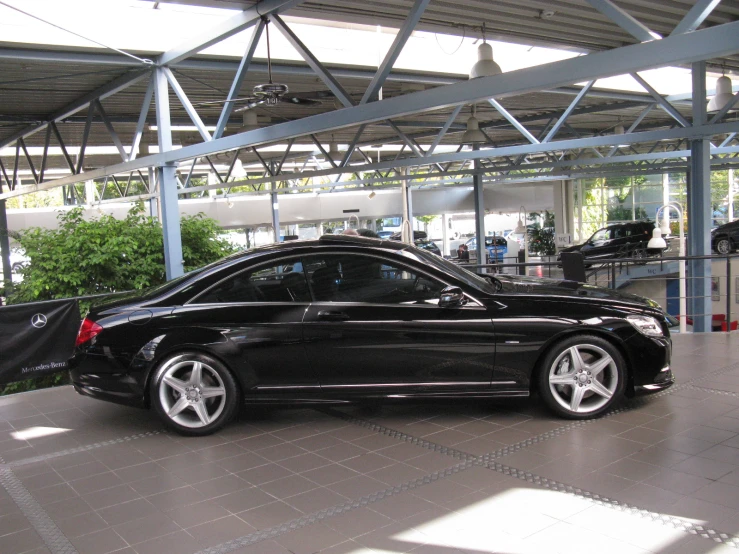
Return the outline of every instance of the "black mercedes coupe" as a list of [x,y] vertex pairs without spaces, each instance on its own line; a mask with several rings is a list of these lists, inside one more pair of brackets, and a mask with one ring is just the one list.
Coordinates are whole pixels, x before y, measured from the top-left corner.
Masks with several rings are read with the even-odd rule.
[[573,419],[597,417],[625,397],[671,386],[669,321],[658,304],[645,298],[572,282],[498,275],[480,276],[419,248],[394,241],[341,235],[277,244],[239,253],[152,289],[122,294],[93,307],[81,325],[70,370],[74,386],[80,394],[128,405],[153,408],[170,427],[183,434],[204,435],[220,429],[234,417],[241,404],[316,404],[389,399],[526,397],[535,390],[556,414]]

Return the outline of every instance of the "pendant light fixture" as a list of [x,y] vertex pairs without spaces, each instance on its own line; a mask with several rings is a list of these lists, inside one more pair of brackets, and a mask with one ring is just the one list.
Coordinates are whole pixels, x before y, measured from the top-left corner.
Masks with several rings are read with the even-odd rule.
[[467,121],[467,129],[463,135],[461,141],[462,144],[478,144],[487,142],[487,137],[479,130],[479,122],[475,116],[476,112],[476,108],[474,104],[472,107],[472,114]]
[[472,67],[469,74],[469,78],[471,79],[496,75],[500,74],[502,72],[500,67],[493,59],[493,51],[491,45],[487,44],[485,37],[485,25],[483,22],[482,29],[482,38],[483,42],[478,47],[478,60]]
[[734,97],[732,90],[732,81],[728,76],[723,75],[716,80],[716,94],[709,102],[707,108],[707,112],[716,112],[721,110],[729,103],[733,101]]

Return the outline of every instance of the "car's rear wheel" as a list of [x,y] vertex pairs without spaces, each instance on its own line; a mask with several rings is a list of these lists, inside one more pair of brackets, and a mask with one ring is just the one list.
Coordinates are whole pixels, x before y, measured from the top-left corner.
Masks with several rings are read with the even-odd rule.
[[637,260],[636,264],[640,264],[647,263],[643,260],[648,256],[646,249],[639,247],[632,250],[632,258]]
[[731,253],[733,249],[731,241],[728,237],[722,237],[716,241],[715,247],[718,254],[727,255]]
[[238,386],[231,373],[223,364],[207,355],[195,352],[186,352],[169,357],[160,365],[152,382],[150,392],[151,404],[166,424],[181,434],[199,436],[210,434],[222,428],[233,418],[237,411],[239,399]]
[[543,400],[558,415],[571,419],[585,419],[599,416],[608,410],[623,397],[626,381],[626,369],[624,359],[618,350],[607,340],[593,335],[576,335],[553,345],[543,359],[539,374],[539,390]]

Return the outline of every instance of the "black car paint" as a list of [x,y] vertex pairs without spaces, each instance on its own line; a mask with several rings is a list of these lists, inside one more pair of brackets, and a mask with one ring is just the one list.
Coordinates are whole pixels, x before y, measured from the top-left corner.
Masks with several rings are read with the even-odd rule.
[[[652,237],[652,233],[655,223],[647,221],[640,221],[608,225],[598,230],[582,244],[564,248],[559,252],[581,252],[585,261],[590,261],[623,257],[638,257],[638,255],[655,255],[659,253],[660,249],[647,249],[648,242]],[[603,240],[594,240],[597,234],[604,231],[608,232],[608,237]],[[612,237],[618,229],[623,236]]]
[[[551,344],[574,333],[596,334],[613,342],[631,366],[640,368],[630,374],[629,389],[653,385],[661,369],[670,363],[670,334],[662,310],[639,297],[589,286],[549,280],[498,276],[503,290],[491,293],[491,287],[478,287],[441,270],[444,266],[423,256],[431,256],[399,242],[351,237],[332,237],[260,248],[229,259],[160,293],[118,298],[92,308],[88,317],[103,327],[101,335],[78,348],[70,363],[73,383],[81,394],[135,406],[148,406],[148,382],[161,359],[179,351],[202,351],[220,360],[232,370],[249,402],[323,402],[350,401],[360,397],[435,396],[527,396],[531,389],[532,370]],[[467,306],[452,308],[424,305],[381,305],[341,304],[351,321],[317,321],[315,314],[321,309],[321,302],[295,302],[251,304],[188,304],[189,300],[232,273],[256,263],[324,252],[368,252],[414,267],[420,272],[463,290],[469,299]],[[649,338],[638,332],[623,317],[636,313],[651,315],[660,321],[666,338]],[[438,351],[455,363],[433,363]]]
[[733,252],[739,245],[739,219],[722,225],[716,228],[711,231],[711,247],[714,252],[718,252],[716,247],[718,242],[722,239],[728,239],[730,242],[730,250]]

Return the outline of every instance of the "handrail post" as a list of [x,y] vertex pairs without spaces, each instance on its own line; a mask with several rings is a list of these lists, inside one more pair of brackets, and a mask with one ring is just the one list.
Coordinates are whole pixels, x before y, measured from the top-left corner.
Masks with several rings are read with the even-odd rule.
[[728,334],[731,330],[731,310],[730,306],[731,304],[730,300],[731,282],[731,258],[730,254],[726,256],[726,281],[727,279],[726,288],[726,331]]

